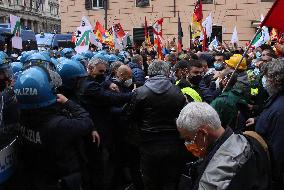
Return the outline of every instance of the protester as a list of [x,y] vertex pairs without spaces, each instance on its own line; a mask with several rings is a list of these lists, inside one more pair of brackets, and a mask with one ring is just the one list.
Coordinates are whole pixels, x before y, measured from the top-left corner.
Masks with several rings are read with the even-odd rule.
[[258,189],[270,189],[270,170],[269,159],[265,150],[258,141],[251,137],[233,133],[231,128],[224,129],[221,124],[219,117],[216,111],[206,103],[201,103],[191,102],[181,112],[177,120],[177,124],[178,130],[181,136],[185,141],[185,145],[192,154],[203,159],[200,164],[197,176],[193,177],[196,181],[192,189],[227,189],[243,189],[247,190]]
[[166,62],[160,61],[155,61],[149,65],[149,75],[150,77],[143,86],[136,89],[134,97],[130,104],[130,110],[132,119],[136,124],[139,130],[140,138],[141,166],[142,176],[145,188],[146,189],[176,189],[184,162],[183,157],[183,146],[176,129],[175,120],[183,106],[185,105],[185,99],[179,88],[172,84],[169,78],[170,70],[169,66]]
[[133,77],[133,82],[138,86],[142,86],[144,84],[145,80],[145,73],[142,68],[143,63],[143,59],[141,55],[136,55],[132,57],[131,63],[128,64],[131,69],[132,69]]
[[[283,130],[281,127],[283,123],[284,114],[283,105],[283,88],[284,74],[283,76],[284,68],[284,63],[283,59],[278,59],[269,62],[263,67],[264,72],[264,76],[262,80],[262,84],[269,94],[270,97],[267,102],[262,113],[261,113],[256,122],[256,131],[263,136],[263,137],[268,143],[270,149],[271,161],[273,169],[272,171],[273,183],[273,189],[277,189],[284,184],[283,178],[284,166],[284,154],[282,146],[284,145],[283,138]],[[248,120],[248,126],[254,122],[253,119]]]

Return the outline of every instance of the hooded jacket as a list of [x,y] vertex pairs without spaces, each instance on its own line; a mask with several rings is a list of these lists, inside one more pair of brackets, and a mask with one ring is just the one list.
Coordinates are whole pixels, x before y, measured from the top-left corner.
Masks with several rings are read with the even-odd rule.
[[136,63],[131,62],[127,65],[131,68],[133,75],[133,83],[137,84],[137,86],[142,86],[144,84],[145,80],[145,75],[144,71],[143,71],[141,66]]
[[180,141],[178,132],[176,128],[176,120],[181,110],[185,104],[185,98],[182,93],[180,89],[175,85],[171,83],[170,79],[164,76],[158,75],[147,80],[145,84],[141,87],[137,88],[135,95],[131,103],[132,107],[131,112],[132,119],[136,124],[138,126],[141,138],[141,143],[152,142],[157,142],[165,140],[170,141]]

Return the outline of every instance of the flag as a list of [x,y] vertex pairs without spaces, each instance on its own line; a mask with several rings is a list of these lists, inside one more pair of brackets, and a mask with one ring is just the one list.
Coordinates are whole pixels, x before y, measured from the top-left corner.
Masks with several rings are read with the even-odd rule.
[[282,0],[276,0],[269,11],[264,19],[260,25],[260,27],[261,27],[265,26],[274,28],[278,29],[278,31],[284,32],[284,16],[283,12],[284,8],[284,1]]
[[210,51],[213,51],[214,49],[218,49],[217,48],[219,44],[219,43],[216,36],[215,37],[213,41],[212,39],[212,41],[209,46],[210,47],[208,47]]
[[103,46],[102,47],[102,43],[101,43],[93,32],[91,32],[90,35],[90,43],[94,44],[96,47],[99,47],[97,48],[101,50]]
[[128,33],[126,33],[122,40],[123,47],[126,48],[127,46],[131,46],[132,44],[130,37]]
[[75,44],[77,40],[76,36],[78,35],[74,32],[73,32],[71,40],[71,42]]
[[235,25],[234,29],[231,39],[231,43],[233,44],[238,42],[238,37],[237,28]]
[[115,30],[115,26],[112,27],[113,33],[112,31],[113,35],[114,48],[119,50],[123,50],[123,48],[122,41],[119,39],[117,34]]
[[[256,48],[257,48],[266,43],[270,41],[270,37],[268,29],[266,26],[263,26],[262,28],[262,32],[258,34],[256,38],[253,42],[252,45]],[[261,17],[260,21],[262,22],[264,19],[263,15],[261,15]]]
[[206,18],[204,22],[202,22],[203,29],[204,27],[205,29],[207,38],[210,38],[212,33],[213,20],[212,17],[211,12],[207,18]]
[[181,52],[182,50],[182,40],[183,34],[181,22],[179,14],[178,15],[178,52]]
[[86,51],[90,48],[89,47],[91,35],[93,33],[92,28],[92,26],[89,21],[87,17],[85,16],[83,16],[80,23],[80,25],[81,26],[77,27],[76,35],[77,34],[76,38],[75,49],[76,52],[79,53]]
[[197,0],[195,4],[195,6],[192,17],[191,29],[192,31],[192,38],[195,39],[195,38],[200,36],[202,32],[202,21],[203,17],[202,8],[202,2],[201,0]]
[[154,45],[156,48],[158,54],[158,58],[161,59],[162,59],[163,56],[162,51],[162,38],[163,40],[162,34],[162,30],[163,18],[162,18],[158,20],[153,24],[154,41]]
[[10,15],[11,29],[11,33],[13,34],[12,41],[12,47],[18,49],[22,49],[22,41],[21,34],[22,36],[21,32],[22,32],[21,30],[20,17],[14,16],[15,15]]
[[114,26],[114,31],[115,31],[118,38],[122,39],[125,35],[125,33],[120,23],[116,24]]
[[95,26],[94,33],[101,43],[102,42],[103,42],[106,36],[105,35],[105,30],[101,24],[99,24],[101,23],[97,21]]
[[146,17],[145,15],[145,23],[144,27],[145,41],[149,46],[151,43],[149,35],[148,27]]

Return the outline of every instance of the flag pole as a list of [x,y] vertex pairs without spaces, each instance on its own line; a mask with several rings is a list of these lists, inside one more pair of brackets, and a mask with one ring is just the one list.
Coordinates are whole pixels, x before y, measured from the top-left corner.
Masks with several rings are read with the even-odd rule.
[[232,75],[224,88],[222,92],[223,93],[228,87],[228,86],[233,78],[233,77],[237,71],[237,70],[242,62],[245,56],[252,45],[253,42],[257,36],[262,30],[262,27],[259,27],[253,38],[250,42],[242,56],[241,60],[239,62],[234,69],[234,73],[233,71]]

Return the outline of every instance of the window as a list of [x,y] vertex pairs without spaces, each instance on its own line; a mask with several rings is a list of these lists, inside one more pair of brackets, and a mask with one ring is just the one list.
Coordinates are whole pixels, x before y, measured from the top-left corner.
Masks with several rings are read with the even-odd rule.
[[93,0],[93,8],[103,8],[103,1],[105,0]]
[[202,0],[202,3],[205,4],[213,4],[213,0]]
[[261,0],[261,2],[274,2],[276,0]]
[[145,7],[150,6],[150,0],[138,0],[134,1],[136,2],[136,7]]

